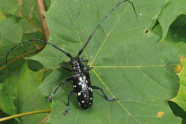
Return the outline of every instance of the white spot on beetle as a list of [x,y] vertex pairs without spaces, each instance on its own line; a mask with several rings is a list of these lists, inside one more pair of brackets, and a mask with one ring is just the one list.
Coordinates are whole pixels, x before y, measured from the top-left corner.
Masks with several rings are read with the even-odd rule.
[[86,78],[87,77],[83,76],[83,80],[86,80]]
[[79,81],[82,81],[82,77],[79,77]]
[[81,102],[84,103],[84,101]]
[[90,91],[92,91],[92,88],[90,88]]
[[76,85],[73,85],[73,87],[76,87]]
[[90,102],[89,104],[91,104]]
[[81,77],[79,77],[79,81],[81,82],[78,82],[78,85],[80,85],[83,91],[87,89],[87,84],[85,84],[89,82],[86,80],[86,76],[84,75]]
[[78,92],[78,96],[82,95],[81,94],[81,92]]
[[89,99],[92,100],[92,98]]

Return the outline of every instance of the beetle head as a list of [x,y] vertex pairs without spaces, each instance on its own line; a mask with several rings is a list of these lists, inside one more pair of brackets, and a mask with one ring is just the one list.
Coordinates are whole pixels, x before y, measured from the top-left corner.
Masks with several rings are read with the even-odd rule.
[[75,57],[72,57],[70,61],[70,65],[76,65],[80,63],[81,62],[79,56]]

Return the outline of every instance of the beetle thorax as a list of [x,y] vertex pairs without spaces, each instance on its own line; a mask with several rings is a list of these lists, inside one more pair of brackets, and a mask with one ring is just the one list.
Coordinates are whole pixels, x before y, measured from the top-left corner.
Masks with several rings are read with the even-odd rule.
[[83,70],[83,66],[82,65],[79,57],[74,57],[76,58],[72,58],[70,62],[71,68],[74,74],[75,73],[82,72]]

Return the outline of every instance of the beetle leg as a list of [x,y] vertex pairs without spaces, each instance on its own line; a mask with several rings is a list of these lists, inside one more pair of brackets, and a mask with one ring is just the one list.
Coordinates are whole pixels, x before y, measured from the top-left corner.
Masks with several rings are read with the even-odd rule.
[[47,98],[46,102],[50,100],[56,92],[61,85],[65,83],[66,83],[71,80],[71,78],[67,78],[69,79],[66,79],[59,84],[59,85],[51,95]]
[[60,66],[69,71],[71,72],[73,71],[64,65],[65,64],[64,60],[60,65]]
[[84,68],[87,64],[89,60],[83,60],[85,61],[81,61],[84,62],[83,65]]
[[96,86],[92,86],[93,89],[100,89],[103,94],[105,99],[109,101],[114,101],[118,98],[108,98],[104,92],[100,87]]
[[83,55],[80,59],[81,62],[84,61],[84,57]]
[[64,115],[68,112],[69,108],[69,105],[70,97],[74,92],[74,90],[70,92],[68,96],[68,101],[65,112],[64,111]]
[[93,67],[88,66],[85,71],[89,71],[93,69]]

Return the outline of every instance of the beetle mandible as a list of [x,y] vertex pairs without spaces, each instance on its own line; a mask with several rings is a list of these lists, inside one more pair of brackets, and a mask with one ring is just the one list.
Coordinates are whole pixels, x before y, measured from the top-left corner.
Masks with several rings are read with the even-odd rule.
[[93,89],[100,89],[105,99],[109,101],[114,101],[117,99],[115,98],[108,98],[107,96],[101,88],[97,86],[92,86],[91,83],[89,73],[89,71],[93,68],[89,66],[86,67],[88,68],[84,69],[86,66],[89,60],[84,60],[79,57],[80,56],[92,37],[97,30],[105,19],[109,16],[109,14],[113,12],[121,3],[125,2],[129,2],[132,6],[136,16],[137,19],[137,16],[136,11],[132,2],[128,0],[126,0],[118,3],[102,20],[97,26],[87,40],[83,47],[79,51],[77,56],[76,57],[72,57],[70,53],[66,52],[58,47],[50,43],[39,39],[33,40],[27,40],[19,43],[12,48],[11,49],[6,56],[6,65],[8,69],[11,73],[13,73],[10,69],[7,64],[7,58],[11,51],[14,49],[19,45],[26,42],[33,41],[39,41],[50,45],[64,53],[64,54],[70,58],[70,61],[71,69],[70,69],[63,64],[65,64],[64,60],[60,65],[61,67],[71,72],[72,72],[72,76],[69,78],[61,82],[59,85],[52,94],[48,97],[46,101],[49,101],[53,96],[61,85],[68,82],[68,81],[72,80],[74,90],[70,92],[68,96],[68,100],[65,112],[63,113],[65,114],[67,113],[69,109],[69,105],[70,97],[74,92],[81,107],[86,110],[87,109],[91,108],[93,104]]

